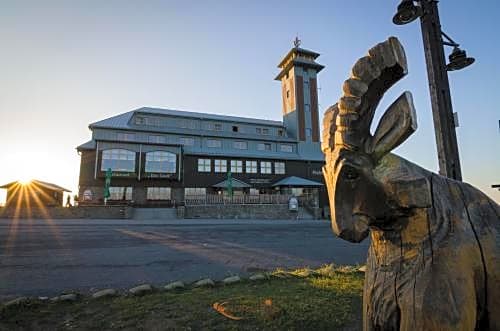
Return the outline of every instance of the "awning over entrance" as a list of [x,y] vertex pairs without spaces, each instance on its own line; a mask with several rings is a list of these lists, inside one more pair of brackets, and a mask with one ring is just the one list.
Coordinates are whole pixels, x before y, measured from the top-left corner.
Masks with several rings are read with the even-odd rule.
[[[232,188],[248,188],[252,187],[252,186],[240,180],[233,178],[232,179]],[[212,187],[217,188],[226,188],[228,187],[228,183],[227,179],[216,184],[212,185]]]
[[318,182],[295,176],[291,176],[280,180],[272,185],[274,187],[318,187],[323,186],[323,184]]

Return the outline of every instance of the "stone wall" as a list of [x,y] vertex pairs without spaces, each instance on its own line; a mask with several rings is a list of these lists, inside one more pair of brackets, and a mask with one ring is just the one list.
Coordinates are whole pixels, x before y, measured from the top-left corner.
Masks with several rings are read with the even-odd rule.
[[248,205],[209,205],[189,206],[185,206],[183,213],[178,213],[178,217],[183,214],[184,218],[223,219],[294,219],[298,216],[296,212],[290,212],[288,209],[288,205],[275,205],[265,205],[250,204]]
[[55,219],[79,219],[83,218],[96,219],[128,219],[132,217],[134,208],[126,206],[82,206],[80,207],[73,207],[69,208],[59,207],[47,207],[43,209],[39,208],[32,208],[28,211],[25,207],[16,213],[15,208],[0,208],[0,218],[19,218],[48,219],[46,218]]

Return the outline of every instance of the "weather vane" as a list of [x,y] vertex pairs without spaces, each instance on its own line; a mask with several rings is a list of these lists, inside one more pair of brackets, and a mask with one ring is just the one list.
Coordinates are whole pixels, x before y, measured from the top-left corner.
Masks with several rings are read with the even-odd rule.
[[298,37],[298,35],[297,35],[293,42],[293,43],[296,49],[297,48],[300,46],[301,42],[301,41]]

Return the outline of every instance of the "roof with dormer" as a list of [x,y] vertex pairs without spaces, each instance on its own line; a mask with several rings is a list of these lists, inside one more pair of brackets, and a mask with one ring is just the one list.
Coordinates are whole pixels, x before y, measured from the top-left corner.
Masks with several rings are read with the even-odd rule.
[[259,119],[242,117],[223,115],[197,112],[168,109],[147,107],[144,107],[124,113],[93,123],[89,125],[89,129],[98,128],[125,129],[136,129],[133,125],[131,119],[135,114],[154,115],[160,115],[180,117],[194,119],[211,120],[237,123],[241,123],[261,125],[279,127],[283,127],[283,123],[279,121]]

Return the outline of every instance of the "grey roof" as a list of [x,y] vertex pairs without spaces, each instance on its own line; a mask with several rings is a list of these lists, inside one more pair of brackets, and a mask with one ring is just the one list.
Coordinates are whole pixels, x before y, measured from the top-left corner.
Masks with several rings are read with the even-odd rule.
[[87,142],[78,146],[76,149],[79,150],[92,150],[96,149],[96,142],[93,140],[91,140]]
[[272,187],[284,186],[291,187],[289,186],[298,187],[314,187],[323,186],[323,184],[321,183],[306,179],[301,177],[294,176],[290,176],[280,180],[271,186],[274,186]]
[[89,125],[90,128],[97,127],[108,128],[131,129],[136,127],[129,124],[134,114],[149,114],[171,116],[182,117],[194,119],[212,120],[230,122],[247,123],[252,124],[283,127],[283,123],[280,121],[267,120],[251,118],[214,114],[166,109],[146,107],[142,107],[132,111],[121,114],[93,123]]
[[12,186],[19,185],[26,185],[41,186],[49,189],[55,191],[71,192],[71,191],[55,184],[42,181],[38,180],[32,180],[27,184],[23,184],[19,181],[16,181],[0,186],[0,188],[7,189],[11,188]]
[[[240,180],[234,178],[233,177],[231,181],[232,183],[232,187],[235,188],[249,188],[252,186]],[[228,186],[228,180],[226,179],[216,184],[212,185],[212,187],[221,188],[227,188]]]

